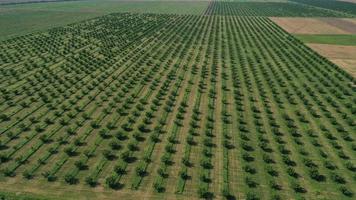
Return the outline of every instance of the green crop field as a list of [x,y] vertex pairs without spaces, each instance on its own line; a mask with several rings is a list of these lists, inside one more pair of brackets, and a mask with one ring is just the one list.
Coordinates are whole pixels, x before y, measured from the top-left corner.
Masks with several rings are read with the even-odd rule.
[[296,35],[296,37],[304,42],[309,43],[332,44],[341,45],[353,46],[356,46],[356,35],[312,35],[308,34],[310,35]]
[[[194,8],[194,14],[180,13],[169,3],[159,2],[162,7],[155,7],[163,13],[144,13],[125,12],[115,12],[83,21],[6,39],[0,43],[0,198],[5,199],[233,199],[354,199],[356,190],[356,153],[355,133],[356,107],[355,78],[306,46],[299,40],[285,31],[267,17],[274,10],[267,6],[258,8],[240,7],[230,2],[204,2],[207,6],[201,12]],[[299,7],[285,12],[285,16],[310,12]],[[43,6],[39,3],[23,5]],[[258,4],[271,5],[269,1]]]

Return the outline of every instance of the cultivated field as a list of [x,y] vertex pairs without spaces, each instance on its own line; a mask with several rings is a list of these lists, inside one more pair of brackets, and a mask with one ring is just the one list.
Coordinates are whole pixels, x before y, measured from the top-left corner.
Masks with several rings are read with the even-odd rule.
[[[4,5],[5,4],[19,4],[32,3],[47,2],[58,1],[62,1],[60,0],[0,0],[0,4]],[[64,1],[66,0],[62,0]]]
[[317,50],[317,51],[323,55],[332,59],[355,59],[354,54],[355,56],[356,50],[356,46],[347,46],[337,45],[319,44],[309,44],[312,48]]
[[351,15],[356,15],[356,4],[352,2],[343,1],[327,0],[290,0],[298,3],[315,7],[324,8],[322,9],[332,10],[338,12],[347,13]]
[[332,35],[339,34],[356,34],[356,19],[328,18],[312,18],[290,17],[271,17],[270,19],[276,23],[289,33],[296,34],[334,34]]
[[[296,35],[296,37],[306,43],[321,44],[332,44],[342,46],[356,46],[356,35],[312,35],[309,34],[305,35]],[[345,53],[346,57],[352,58],[352,54],[355,52],[353,50],[349,51],[350,49],[356,48],[356,47],[346,47],[344,48],[336,48],[338,51],[341,50],[339,53],[344,55]]]
[[334,63],[342,67],[354,77],[356,77],[356,56],[355,58],[356,52],[356,44],[355,37],[353,37],[351,42],[350,40],[349,44],[352,44],[350,45],[344,46],[346,45],[329,44],[321,43],[324,41],[318,42],[322,44],[315,43],[311,43],[307,44],[307,45],[320,54],[324,56],[330,60]]
[[307,5],[288,2],[241,2],[234,2],[228,1],[224,2],[214,1],[210,3],[210,7],[206,10],[208,14],[221,15],[226,15],[249,16],[274,16],[297,17],[352,17],[352,15],[348,13],[344,12],[340,12],[335,10],[320,8],[321,7],[311,6]]
[[114,12],[150,13],[165,14],[195,14],[199,15],[205,11],[208,5],[208,1],[131,1],[109,0],[81,0],[79,1],[66,1],[42,3],[34,3],[0,6],[0,27],[7,27],[5,28],[0,28],[0,40],[8,39],[12,37],[43,30],[50,28],[77,22],[91,18],[102,16]]
[[276,23],[289,33],[294,34],[297,38],[306,43],[313,49],[347,71],[355,77],[356,65],[356,58],[355,54],[356,42],[356,20],[353,18],[308,18],[276,17],[269,18]]
[[[328,15],[346,17],[340,13],[292,3],[270,2],[214,2],[206,2],[206,9],[189,14],[191,8],[170,14],[162,7],[166,13],[112,13],[84,21],[12,38],[0,42],[0,194],[16,199],[16,195],[38,199],[252,199],[353,199],[356,186],[356,152],[355,135],[356,105],[355,80],[353,76],[317,53],[284,30],[266,16]],[[285,13],[275,8],[285,6]]]
[[343,69],[344,69],[348,72],[355,77],[356,77],[356,59],[352,58],[354,59],[331,59],[332,62],[338,65],[343,67]]

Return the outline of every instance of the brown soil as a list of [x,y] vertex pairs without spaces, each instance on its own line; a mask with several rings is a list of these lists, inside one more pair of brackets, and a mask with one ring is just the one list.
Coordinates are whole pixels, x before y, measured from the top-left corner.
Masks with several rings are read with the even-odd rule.
[[320,20],[331,26],[338,28],[347,32],[351,34],[356,34],[356,19],[341,19],[329,18],[320,19]]
[[348,34],[350,33],[345,30],[341,29],[333,25],[331,25],[318,18],[301,18],[281,17],[271,17],[270,19],[276,23],[289,33],[298,34]]
[[350,73],[353,77],[356,77],[356,60],[346,59],[331,59],[332,62],[341,67],[346,71]]
[[319,44],[312,44],[308,43],[307,45],[322,55],[328,58],[333,59],[351,59],[356,60],[355,54],[356,56],[356,46],[345,46],[339,45]]
[[356,77],[356,46],[346,46],[338,45],[318,44],[306,44],[320,54],[327,58],[334,63],[342,68],[353,76]]
[[[356,27],[356,18],[346,18],[348,19],[344,19],[344,20],[352,23],[354,27],[355,25]],[[356,1],[356,0],[355,0],[355,1]]]

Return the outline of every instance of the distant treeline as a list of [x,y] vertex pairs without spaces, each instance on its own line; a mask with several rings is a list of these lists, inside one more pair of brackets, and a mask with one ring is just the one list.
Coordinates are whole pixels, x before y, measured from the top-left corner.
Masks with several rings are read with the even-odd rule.
[[53,2],[71,1],[81,1],[79,0],[0,0],[0,5],[8,5],[23,4],[36,3]]

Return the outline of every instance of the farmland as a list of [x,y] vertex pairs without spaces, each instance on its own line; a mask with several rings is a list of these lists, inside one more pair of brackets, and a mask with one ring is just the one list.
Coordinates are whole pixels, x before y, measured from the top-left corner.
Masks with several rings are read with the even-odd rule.
[[[313,40],[315,39],[311,40],[319,43],[306,43],[308,46],[320,54],[324,56],[334,63],[337,64],[342,67],[348,72],[355,77],[356,75],[355,71],[356,67],[356,57],[355,59],[356,48],[355,43],[353,47],[351,44],[347,43],[347,45],[331,44],[323,44],[323,40]],[[332,41],[341,43],[340,41],[333,39],[335,40],[330,40]],[[309,38],[306,38],[306,39],[302,37],[302,39],[306,40]]]
[[291,0],[293,1],[304,4],[318,7],[332,10],[339,11],[344,13],[348,13],[354,15],[356,15],[356,4],[351,2],[343,1],[336,1],[332,0],[328,1],[320,0]]
[[318,18],[286,17],[271,17],[270,19],[273,21],[286,31],[305,43],[314,50],[334,63],[338,65],[355,77],[356,65],[356,57],[354,56],[356,52],[356,22],[355,18]]
[[206,10],[210,14],[225,15],[250,16],[273,16],[296,17],[349,17],[353,16],[349,13],[328,9],[324,9],[319,7],[311,6],[303,4],[299,4],[288,2],[267,2],[269,1],[263,3],[259,2],[230,2],[228,1],[224,2],[220,2],[214,1],[210,3],[210,7]]
[[328,44],[332,44],[350,46],[356,46],[356,35],[297,35],[297,38],[307,43],[311,43]]
[[[270,19],[276,23],[289,33],[301,35],[329,35],[339,37],[336,35],[343,35],[356,34],[356,20],[353,18],[314,18],[292,17],[271,17]],[[339,36],[342,37],[350,37],[348,36]]]
[[8,39],[12,37],[34,32],[35,31],[42,31],[46,29],[78,22],[84,20],[105,15],[114,12],[152,13],[163,14],[199,14],[203,13],[208,5],[208,1],[180,1],[169,1],[165,2],[155,1],[137,1],[132,2],[128,1],[102,0],[84,0],[82,1],[66,1],[42,3],[35,3],[0,6],[0,27],[8,27],[0,29],[0,40]]
[[[41,199],[214,199],[351,199],[355,197],[356,180],[355,133],[356,107],[355,80],[353,76],[317,53],[272,21],[268,16],[351,17],[350,14],[289,2],[212,2],[201,2],[205,6],[174,11],[169,1],[166,6],[173,10],[155,7],[163,12],[136,11],[128,12],[110,11],[94,18],[10,38],[0,42],[0,194],[16,199],[16,195]],[[37,3],[37,8],[52,3]]]

